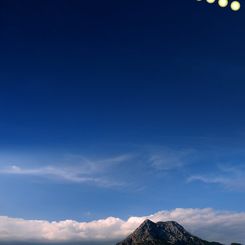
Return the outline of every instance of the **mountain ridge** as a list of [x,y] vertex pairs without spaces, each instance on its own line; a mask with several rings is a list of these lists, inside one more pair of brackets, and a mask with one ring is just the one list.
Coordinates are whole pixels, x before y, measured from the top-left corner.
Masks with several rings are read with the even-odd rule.
[[122,241],[115,245],[225,245],[218,242],[210,242],[202,239],[189,233],[185,228],[178,223],[174,221],[159,222],[155,223],[147,218],[135,231]]

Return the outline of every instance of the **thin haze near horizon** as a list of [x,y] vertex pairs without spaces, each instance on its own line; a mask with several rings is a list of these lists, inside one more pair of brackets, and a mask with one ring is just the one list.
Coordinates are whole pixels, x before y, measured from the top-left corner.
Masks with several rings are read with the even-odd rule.
[[[241,0],[241,10],[234,12],[229,7],[219,8],[217,2],[209,4],[204,1],[184,0],[170,1],[150,0],[100,1],[56,0],[16,1],[0,0],[0,197],[0,241],[9,242],[15,233],[15,240],[25,241],[34,240],[40,242],[41,237],[31,235],[41,229],[44,241],[56,241],[58,236],[63,242],[91,240],[91,231],[98,230],[96,241],[102,237],[106,242],[111,232],[114,241],[128,234],[146,217],[177,220],[204,237],[226,241],[235,228],[237,240],[245,241],[245,237],[239,228],[245,224],[244,210],[245,194],[245,152],[244,77],[245,34],[244,30],[245,14]],[[216,228],[218,223],[223,229],[223,233],[216,229],[217,235],[200,232],[204,227],[209,231]],[[205,216],[212,217],[213,222],[201,224]],[[226,219],[228,226],[221,226]],[[187,215],[194,218],[188,222]]]

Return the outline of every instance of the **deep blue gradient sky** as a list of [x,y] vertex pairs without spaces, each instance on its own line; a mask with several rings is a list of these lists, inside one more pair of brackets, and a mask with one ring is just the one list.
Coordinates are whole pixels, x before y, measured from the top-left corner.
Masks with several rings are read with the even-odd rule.
[[191,0],[166,1],[162,0],[147,1],[141,0],[92,0],[86,1],[64,0],[0,0],[0,197],[0,214],[17,217],[46,219],[50,220],[66,218],[88,220],[111,216],[124,217],[148,214],[159,210],[180,207],[191,207],[198,208],[211,207],[216,209],[240,211],[244,210],[245,195],[244,170],[245,150],[245,97],[245,34],[244,30],[245,16],[244,9],[236,13],[202,2]]

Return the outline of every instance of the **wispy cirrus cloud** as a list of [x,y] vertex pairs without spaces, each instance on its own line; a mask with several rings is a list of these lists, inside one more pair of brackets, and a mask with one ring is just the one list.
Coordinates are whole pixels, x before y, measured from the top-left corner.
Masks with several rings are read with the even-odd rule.
[[0,174],[16,175],[31,176],[36,176],[54,179],[58,180],[62,180],[67,182],[80,183],[90,183],[98,185],[107,187],[112,186],[117,184],[111,181],[104,179],[105,178],[94,177],[90,174],[84,173],[80,170],[75,168],[75,169],[71,168],[59,167],[50,166],[38,168],[24,168],[17,166],[14,165],[0,170]]
[[179,169],[191,163],[192,163],[193,159],[195,156],[195,151],[191,149],[183,149],[177,150],[166,148],[161,149],[156,151],[153,151],[150,156],[149,159],[150,162],[152,167],[158,170],[166,171],[170,170]]
[[220,185],[227,189],[232,190],[245,191],[245,172],[243,168],[239,167],[230,166],[224,165],[220,165],[219,167],[219,171],[214,174],[208,175],[194,175],[190,176],[187,180],[189,182],[197,181],[202,182],[206,184],[215,184]]
[[110,187],[123,185],[123,183],[116,181],[111,180],[107,175],[107,172],[116,165],[127,161],[133,157],[128,154],[120,155],[115,157],[96,160],[93,161],[83,157],[79,157],[79,161],[74,164],[58,165],[58,164],[46,166],[34,167],[23,167],[19,165],[13,165],[0,168],[0,174],[5,175],[33,176],[36,176],[44,178],[75,183],[87,183],[97,185],[103,187]]
[[[186,149],[176,150],[164,147],[148,148],[149,149],[144,148],[138,149],[129,154],[127,153],[105,158],[98,158],[94,159],[83,155],[67,155],[64,157],[51,157],[52,161],[48,159],[48,164],[46,163],[48,157],[44,157],[39,160],[37,156],[33,156],[25,157],[14,154],[14,157],[6,158],[1,158],[0,165],[0,175],[25,176],[36,176],[42,178],[73,183],[84,183],[105,187],[122,186],[129,183],[128,179],[129,175],[129,168],[131,173],[140,167],[144,172],[150,168],[154,171],[161,171],[178,170],[191,163],[193,156],[193,150]],[[114,175],[118,180],[113,180]],[[6,166],[5,162],[9,162]]]
[[147,218],[156,222],[161,221],[175,220],[184,226],[188,230],[194,234],[211,241],[219,241],[227,244],[235,241],[240,242],[244,242],[245,240],[244,228],[245,224],[245,213],[217,211],[209,208],[203,209],[190,209],[176,208],[178,209],[161,211],[151,215],[138,217],[130,217],[126,220],[114,217],[109,217],[104,219],[87,222],[80,222],[72,220],[57,221],[35,220],[28,220],[17,218],[12,218],[4,216],[0,216],[0,241],[25,241],[54,242],[62,242],[77,241],[81,244],[86,243],[91,244],[96,241],[102,241],[110,243],[112,241],[118,241],[124,238],[132,232],[136,228]]

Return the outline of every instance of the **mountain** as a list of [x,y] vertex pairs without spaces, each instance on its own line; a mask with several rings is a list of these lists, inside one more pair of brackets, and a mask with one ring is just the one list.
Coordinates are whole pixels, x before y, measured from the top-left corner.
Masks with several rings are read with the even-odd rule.
[[206,241],[194,236],[184,229],[181,225],[174,221],[162,222],[155,223],[149,220],[145,220],[134,232],[121,242],[117,243],[117,245],[223,245],[220,243],[214,242],[210,242]]

